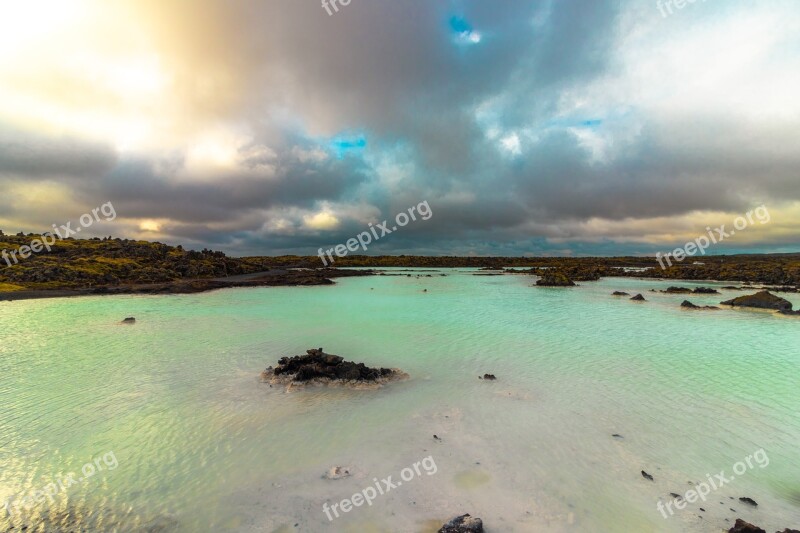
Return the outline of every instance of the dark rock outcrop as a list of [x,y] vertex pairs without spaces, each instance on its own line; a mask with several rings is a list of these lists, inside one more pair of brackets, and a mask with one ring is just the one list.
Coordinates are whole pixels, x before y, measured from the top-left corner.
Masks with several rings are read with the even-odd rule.
[[693,293],[698,294],[720,294],[718,293],[720,292],[713,288],[699,287],[698,287],[694,289]]
[[737,519],[734,526],[727,531],[730,533],[766,533],[766,531],[760,528],[741,519]]
[[488,380],[496,380],[496,379],[495,375],[491,374],[484,374],[483,378],[481,379]]
[[620,291],[615,291],[611,294],[614,296],[630,296],[630,294],[626,292]]
[[482,520],[479,518],[473,517],[468,514],[465,514],[452,519],[438,530],[438,533],[483,533],[484,531]]
[[764,309],[769,309],[781,311],[792,311],[792,303],[780,297],[776,296],[765,290],[755,294],[738,297],[727,301],[721,302],[722,305],[728,305],[736,307],[746,307]]
[[[747,522],[741,519],[737,519],[734,526],[728,530],[728,533],[767,533],[764,529]],[[800,531],[793,529],[787,528],[780,532],[775,533],[800,533]]]
[[757,507],[758,505],[756,501],[748,497],[740,497],[739,500],[740,501],[747,504]]
[[654,477],[643,470],[642,469],[641,474],[645,479],[651,480],[649,481],[654,481]]
[[681,304],[682,309],[683,308],[692,309],[696,309],[700,310],[704,309],[711,310],[719,310],[719,308],[715,306],[699,306],[687,300],[684,300]]
[[307,350],[307,354],[281,358],[275,368],[270,367],[261,373],[262,380],[280,383],[298,383],[314,381],[327,381],[380,383],[408,376],[398,369],[380,368],[371,368],[362,363],[357,363],[346,361],[341,356],[325,353],[322,348]]
[[641,294],[637,294],[637,295],[631,298],[630,299],[630,300],[637,301],[646,301],[646,300]]
[[536,286],[558,287],[575,286],[575,284],[565,273],[555,270],[547,270],[541,273],[541,278],[536,282]]
[[692,293],[691,289],[683,287],[670,286],[664,291],[663,292],[670,294]]
[[125,324],[132,325],[136,323],[136,319],[133,317],[128,317],[121,321],[122,324]]

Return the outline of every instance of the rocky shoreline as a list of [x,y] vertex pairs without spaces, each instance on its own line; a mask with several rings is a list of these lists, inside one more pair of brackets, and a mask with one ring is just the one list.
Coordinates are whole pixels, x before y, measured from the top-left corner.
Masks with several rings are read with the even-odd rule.
[[228,288],[248,287],[311,286],[334,285],[334,278],[376,275],[374,270],[344,270],[328,268],[313,270],[273,270],[259,273],[222,278],[182,280],[161,283],[118,285],[110,285],[70,289],[51,289],[23,290],[11,292],[0,292],[0,301],[6,300],[10,301],[35,299],[103,295],[126,295],[130,294],[149,295],[192,294]]

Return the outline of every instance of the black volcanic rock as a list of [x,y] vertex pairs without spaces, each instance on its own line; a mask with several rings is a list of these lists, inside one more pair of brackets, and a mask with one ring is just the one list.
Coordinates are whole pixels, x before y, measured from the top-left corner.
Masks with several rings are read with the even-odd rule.
[[285,381],[306,382],[316,379],[367,382],[378,382],[379,380],[405,376],[400,370],[385,368],[370,368],[363,364],[346,361],[341,356],[325,353],[321,347],[317,349],[309,349],[306,354],[281,358],[275,368],[270,367],[262,373],[262,379],[267,380],[275,378],[281,378]]
[[720,292],[713,288],[702,287],[698,287],[694,289],[693,293],[698,294],[720,294],[718,293]]
[[692,293],[691,289],[683,287],[670,286],[664,291],[663,292],[670,294]]
[[637,295],[631,298],[630,299],[630,300],[637,301],[646,301],[646,300],[641,294],[637,294]]
[[792,303],[780,297],[774,295],[765,290],[755,294],[738,297],[731,300],[721,302],[722,305],[728,305],[736,307],[746,307],[764,309],[769,309],[781,311],[792,311]]
[[537,280],[536,285],[539,286],[558,287],[575,286],[575,284],[565,273],[555,270],[547,270],[541,273],[541,279]]
[[620,291],[615,291],[611,294],[614,296],[630,296],[630,294],[626,292]]
[[766,531],[760,528],[741,519],[737,519],[734,526],[728,530],[728,533],[766,533]]
[[687,300],[684,300],[681,304],[682,309],[683,308],[692,309],[696,309],[700,310],[704,309],[709,310],[718,310],[719,308],[715,306],[699,306]]
[[438,533],[483,533],[484,531],[483,525],[480,518],[472,517],[468,514],[465,514],[452,519],[438,530]]

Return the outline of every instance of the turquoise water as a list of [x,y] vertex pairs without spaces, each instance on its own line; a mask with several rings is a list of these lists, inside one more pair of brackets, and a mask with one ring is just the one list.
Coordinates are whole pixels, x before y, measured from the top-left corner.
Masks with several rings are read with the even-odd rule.
[[[686,296],[648,292],[677,283],[615,277],[569,289],[535,288],[531,276],[477,276],[464,269],[430,277],[383,276],[342,279],[327,287],[233,289],[195,295],[94,297],[0,303],[0,504],[10,500],[11,515],[0,508],[0,528],[39,524],[37,531],[55,531],[69,520],[88,531],[291,531],[432,532],[448,518],[466,512],[482,517],[488,531],[720,531],[742,517],[770,531],[800,525],[800,320],[754,311],[686,311],[677,307]],[[401,367],[412,379],[377,390],[315,389],[288,391],[258,382],[258,373],[282,357],[318,347],[372,366]],[[428,457],[436,463],[436,474],[423,474],[366,504],[329,521],[321,506],[333,504]],[[708,496],[665,519],[655,505],[723,470],[730,476],[734,465],[761,449],[768,457]],[[41,502],[23,499],[74,472],[78,478],[85,462],[103,469]],[[741,293],[724,290],[722,295],[688,296],[695,304],[714,304]],[[353,476],[338,481],[321,478],[334,465],[348,466]],[[649,301],[641,304],[609,295],[614,290],[643,293]],[[117,324],[127,315],[138,318],[135,327]],[[760,504],[752,509],[737,500],[746,495]],[[478,380],[485,372],[497,375],[497,382]],[[653,482],[643,479],[641,469],[655,476]]]

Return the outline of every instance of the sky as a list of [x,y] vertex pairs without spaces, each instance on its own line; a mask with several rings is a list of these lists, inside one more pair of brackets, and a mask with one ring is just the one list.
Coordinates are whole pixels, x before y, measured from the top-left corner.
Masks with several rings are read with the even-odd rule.
[[699,0],[676,7],[674,0],[354,0],[323,5],[320,0],[0,0],[0,228],[9,233],[49,230],[111,201],[118,216],[86,229],[82,236],[112,236],[212,248],[236,255],[316,254],[319,248],[330,248],[424,201],[432,212],[370,245],[370,254],[555,256],[648,255],[678,247],[762,205],[770,214],[709,249],[708,253],[800,251],[800,4],[795,0]]

